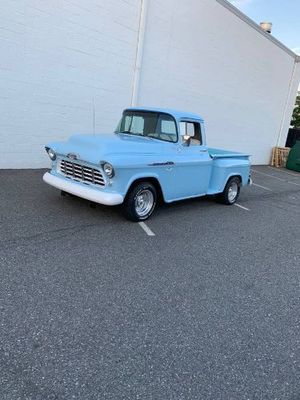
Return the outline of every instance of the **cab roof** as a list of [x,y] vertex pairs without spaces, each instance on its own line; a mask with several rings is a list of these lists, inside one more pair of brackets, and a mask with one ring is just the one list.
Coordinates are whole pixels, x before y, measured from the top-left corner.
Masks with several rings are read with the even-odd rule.
[[125,111],[147,111],[152,112],[165,113],[170,115],[174,117],[176,120],[185,119],[197,120],[202,122],[204,121],[202,117],[200,115],[193,113],[171,109],[162,108],[148,107],[130,107],[125,109]]

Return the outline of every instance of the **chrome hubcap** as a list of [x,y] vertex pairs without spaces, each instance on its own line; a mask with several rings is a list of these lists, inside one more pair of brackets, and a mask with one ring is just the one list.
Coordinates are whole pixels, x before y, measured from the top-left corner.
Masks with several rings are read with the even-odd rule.
[[236,199],[238,192],[238,186],[236,182],[232,182],[229,188],[228,194],[228,198],[230,202],[232,202]]
[[144,189],[136,196],[135,203],[135,209],[138,216],[143,217],[147,215],[151,210],[153,206],[154,202],[154,198],[153,194],[150,190],[146,189]]

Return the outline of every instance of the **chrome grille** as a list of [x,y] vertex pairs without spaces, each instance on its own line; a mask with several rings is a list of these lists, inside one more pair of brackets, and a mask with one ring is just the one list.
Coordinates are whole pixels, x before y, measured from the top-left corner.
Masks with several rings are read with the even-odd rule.
[[101,186],[105,186],[105,182],[102,174],[99,170],[76,163],[65,160],[61,160],[59,165],[61,173],[67,177],[75,180],[81,182],[88,184],[92,184]]

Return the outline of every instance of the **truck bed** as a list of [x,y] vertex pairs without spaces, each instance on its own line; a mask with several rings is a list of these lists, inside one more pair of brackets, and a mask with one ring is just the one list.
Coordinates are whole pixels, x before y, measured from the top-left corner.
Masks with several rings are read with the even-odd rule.
[[208,152],[213,161],[212,165],[211,178],[209,183],[208,194],[212,194],[221,193],[224,189],[225,184],[231,176],[237,176],[241,178],[241,182],[243,187],[249,183],[250,172],[250,168],[249,155],[241,153],[219,149],[209,148]]
[[229,151],[221,149],[212,148],[208,148],[208,152],[212,159],[225,158],[238,158],[243,157],[241,158],[248,157],[250,155],[237,152]]

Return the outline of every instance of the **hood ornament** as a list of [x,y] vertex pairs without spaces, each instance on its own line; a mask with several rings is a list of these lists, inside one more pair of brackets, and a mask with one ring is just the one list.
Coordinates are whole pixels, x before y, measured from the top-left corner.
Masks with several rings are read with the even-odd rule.
[[74,153],[69,153],[68,152],[67,157],[73,160],[77,160],[79,157],[80,156]]

